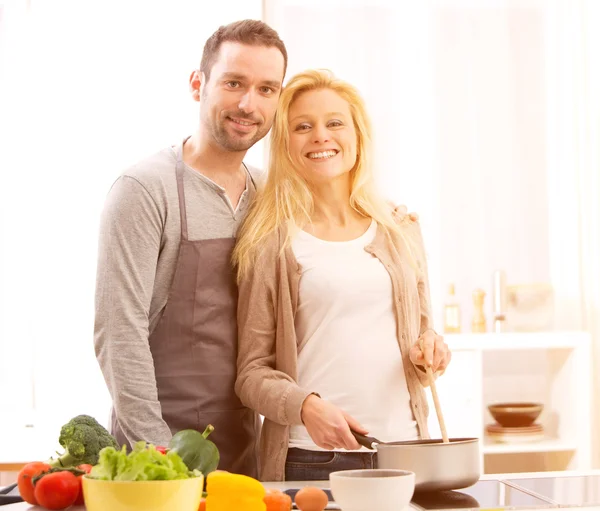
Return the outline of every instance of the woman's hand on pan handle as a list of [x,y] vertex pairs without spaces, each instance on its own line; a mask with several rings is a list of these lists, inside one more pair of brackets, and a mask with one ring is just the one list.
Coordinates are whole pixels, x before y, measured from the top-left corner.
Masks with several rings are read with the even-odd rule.
[[426,330],[423,334],[415,343],[410,350],[410,359],[415,366],[427,366],[431,367],[432,371],[442,373],[446,370],[451,360],[451,352],[441,336],[432,330]]
[[314,394],[310,394],[305,400],[302,406],[301,416],[304,424],[310,436],[317,446],[328,450],[341,448],[351,450],[355,450],[361,447],[352,434],[350,428],[359,433],[368,434],[364,427],[352,417],[344,412],[338,407]]

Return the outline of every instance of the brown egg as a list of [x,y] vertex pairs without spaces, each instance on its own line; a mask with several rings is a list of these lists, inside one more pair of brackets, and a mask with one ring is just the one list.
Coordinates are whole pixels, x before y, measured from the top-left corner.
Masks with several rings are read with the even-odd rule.
[[326,493],[321,489],[314,487],[304,487],[295,495],[295,502],[300,511],[323,511],[328,503],[328,498]]

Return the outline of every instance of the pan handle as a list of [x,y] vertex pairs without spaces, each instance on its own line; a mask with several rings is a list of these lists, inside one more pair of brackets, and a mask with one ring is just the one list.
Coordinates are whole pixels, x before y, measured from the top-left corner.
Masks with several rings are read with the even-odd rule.
[[350,431],[360,445],[365,447],[369,449],[375,449],[374,444],[381,444],[382,442],[375,438],[363,435],[351,429]]

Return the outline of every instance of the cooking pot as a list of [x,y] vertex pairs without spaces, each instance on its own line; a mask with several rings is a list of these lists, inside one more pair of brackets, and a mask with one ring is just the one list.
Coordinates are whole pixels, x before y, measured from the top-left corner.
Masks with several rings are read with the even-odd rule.
[[478,481],[481,475],[481,465],[479,445],[479,438],[450,438],[448,443],[444,443],[442,439],[432,439],[392,442],[384,443],[373,437],[368,437],[352,431],[353,435],[360,444],[370,449],[376,449],[378,468],[383,469],[400,469],[414,472],[416,476],[415,481],[415,491],[431,491],[454,490],[469,487]]

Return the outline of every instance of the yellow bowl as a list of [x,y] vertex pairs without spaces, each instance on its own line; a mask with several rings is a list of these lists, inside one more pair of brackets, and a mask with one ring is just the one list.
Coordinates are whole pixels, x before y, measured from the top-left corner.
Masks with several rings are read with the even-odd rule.
[[83,476],[82,483],[86,511],[198,511],[203,492],[203,477],[168,481],[110,481],[98,480]]

